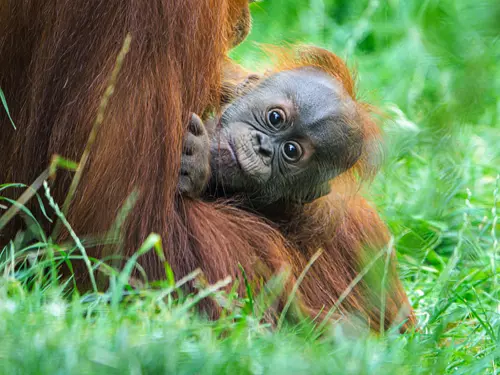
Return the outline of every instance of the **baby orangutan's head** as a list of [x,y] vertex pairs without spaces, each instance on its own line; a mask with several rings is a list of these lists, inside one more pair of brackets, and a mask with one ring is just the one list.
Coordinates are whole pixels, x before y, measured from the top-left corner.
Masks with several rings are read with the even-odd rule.
[[316,66],[300,66],[272,74],[259,80],[227,106],[222,114],[211,144],[211,165],[212,171],[211,188],[223,193],[224,196],[242,194],[251,202],[267,204],[282,200],[309,202],[328,193],[330,180],[354,166],[362,154],[364,141],[363,120],[358,104],[352,96],[352,87],[345,89],[343,82],[328,72]]

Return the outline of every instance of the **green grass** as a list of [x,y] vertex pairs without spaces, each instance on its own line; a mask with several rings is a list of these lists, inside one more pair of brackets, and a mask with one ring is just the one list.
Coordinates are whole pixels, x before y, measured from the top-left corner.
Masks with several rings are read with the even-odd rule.
[[[234,51],[233,57],[249,67],[266,65],[256,43],[305,42],[317,44],[335,51],[357,69],[360,97],[379,106],[391,116],[384,124],[387,142],[387,161],[368,191],[391,228],[398,253],[400,273],[419,319],[420,332],[401,335],[346,337],[340,328],[330,328],[320,336],[312,323],[285,324],[277,331],[260,324],[247,299],[238,299],[231,293],[214,293],[228,308],[226,316],[212,323],[192,312],[198,299],[215,290],[202,290],[200,296],[167,297],[177,288],[171,276],[154,291],[146,288],[134,291],[123,284],[130,269],[111,275],[112,286],[107,294],[83,296],[63,293],[54,266],[62,257],[49,245],[44,257],[31,257],[24,268],[15,272],[11,266],[15,255],[29,250],[16,243],[3,250],[0,263],[0,374],[97,373],[121,374],[174,373],[286,374],[305,373],[351,374],[500,374],[500,247],[499,192],[500,156],[500,22],[499,2],[482,0],[443,1],[431,0],[346,1],[322,0],[300,1],[270,0],[253,4],[254,26],[250,40]],[[155,236],[139,251],[159,250]],[[266,295],[253,298],[255,305],[266,300]],[[41,272],[47,264],[50,272]]]

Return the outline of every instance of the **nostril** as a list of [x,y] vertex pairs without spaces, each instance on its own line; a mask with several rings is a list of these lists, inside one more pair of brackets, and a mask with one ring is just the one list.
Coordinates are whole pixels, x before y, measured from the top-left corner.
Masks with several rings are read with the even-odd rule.
[[272,157],[273,153],[273,146],[270,137],[262,133],[258,132],[257,131],[256,136],[258,143],[258,150],[261,155],[268,157]]

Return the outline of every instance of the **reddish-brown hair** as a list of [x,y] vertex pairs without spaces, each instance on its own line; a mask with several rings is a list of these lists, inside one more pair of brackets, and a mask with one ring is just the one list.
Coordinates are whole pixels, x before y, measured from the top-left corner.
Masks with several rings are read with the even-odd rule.
[[[338,311],[347,313],[352,312],[362,316],[374,328],[380,328],[381,309],[384,309],[385,328],[391,324],[404,322],[403,329],[411,326],[416,322],[413,313],[397,274],[393,249],[386,249],[389,244],[390,234],[374,208],[361,195],[359,190],[362,180],[371,180],[379,168],[382,157],[381,134],[376,122],[373,117],[374,108],[358,100],[354,78],[344,61],[333,53],[321,48],[309,46],[301,46],[294,49],[282,49],[277,54],[279,58],[278,70],[312,67],[323,71],[342,84],[348,95],[355,101],[359,118],[362,122],[363,144],[363,151],[358,161],[354,166],[331,182],[331,194],[300,209],[285,224],[282,230],[298,251],[294,263],[297,272],[304,267],[307,261],[318,248],[323,249],[323,254],[313,266],[303,281],[301,287],[305,304],[317,313],[338,303],[339,297],[345,298],[338,307]],[[366,275],[357,282],[358,273],[366,271]],[[345,296],[345,290],[351,291]]]
[[[79,160],[88,137],[117,54],[127,33],[132,35],[132,43],[119,75],[113,96],[67,216],[77,235],[103,234],[109,230],[122,205],[132,191],[137,190],[139,197],[123,228],[124,256],[132,255],[151,231],[161,233],[166,257],[178,278],[200,267],[210,283],[226,276],[239,277],[238,262],[251,278],[270,276],[256,271],[255,262],[261,262],[273,273],[288,263],[298,273],[311,252],[322,246],[326,254],[300,286],[309,311],[318,310],[320,305],[329,308],[359,269],[357,262],[365,243],[379,246],[386,242],[386,232],[374,211],[356,203],[355,210],[347,208],[341,216],[326,205],[299,217],[320,217],[336,224],[332,226],[310,218],[301,230],[289,231],[289,242],[285,241],[280,233],[258,217],[227,206],[179,198],[176,191],[183,136],[191,112],[200,113],[218,103],[222,61],[230,44],[241,39],[233,30],[241,30],[241,18],[248,14],[246,0],[144,0],[128,2],[52,0],[34,1],[0,0],[0,85],[6,96],[17,130],[12,128],[5,113],[0,110],[0,182],[20,182],[29,184],[46,168],[52,155],[57,153],[74,160]],[[370,290],[364,287],[355,291],[346,306],[366,313],[376,321]],[[395,311],[407,302],[395,275],[389,291],[387,319],[392,320]],[[139,259],[151,279],[164,277],[164,268],[157,256],[152,251]],[[71,174],[58,174],[52,190],[60,205],[68,190]],[[218,315],[219,307],[208,299],[203,306],[212,318]],[[0,244],[4,244],[19,227],[18,223],[3,232]],[[102,255],[102,248],[88,249],[89,254],[98,258]],[[319,233],[318,241],[310,241],[314,233]]]
[[[373,108],[358,100],[354,78],[344,61],[332,52],[313,46],[303,46],[279,48],[274,46],[265,46],[264,50],[274,62],[274,67],[265,74],[270,75],[282,71],[300,69],[307,67],[318,69],[326,73],[343,86],[347,95],[354,101],[363,136],[363,150],[357,164],[331,181],[332,193],[308,205],[292,207],[275,204],[263,212],[264,216],[274,221],[281,232],[294,248],[290,254],[294,275],[299,275],[319,248],[324,251],[311,267],[300,286],[304,305],[312,315],[325,315],[334,305],[339,313],[355,313],[362,316],[374,328],[380,327],[381,308],[385,309],[385,327],[396,321],[401,322],[408,318],[405,328],[414,324],[413,313],[396,272],[393,249],[382,250],[389,245],[390,234],[377,213],[359,193],[362,181],[372,179],[380,165],[382,148],[380,130],[372,116]],[[226,64],[225,69],[227,78],[242,79],[251,73]],[[367,272],[363,278],[357,280],[360,272]],[[337,302],[342,298],[342,303]]]
[[[161,233],[168,260],[179,277],[201,266],[210,282],[229,275],[237,276],[239,261],[251,272],[249,261],[284,247],[279,235],[269,227],[245,214],[177,197],[176,187],[183,136],[191,112],[200,113],[208,106],[217,103],[221,64],[232,38],[232,29],[248,3],[243,0],[222,1],[218,0],[146,0],[133,3],[97,1],[76,2],[55,0],[22,2],[1,0],[0,33],[0,86],[6,94],[12,115],[19,129],[15,132],[2,112],[0,139],[0,181],[31,182],[46,168],[52,155],[57,153],[74,160],[79,159],[85,145],[117,54],[127,33],[132,35],[132,45],[122,67],[114,93],[82,179],[69,210],[68,219],[78,235],[103,234],[110,228],[127,196],[136,188],[140,196],[123,229],[125,256],[133,253],[151,231]],[[152,279],[164,276],[164,268],[154,253],[143,256],[141,262]],[[57,175],[57,185],[52,189],[58,202],[62,203],[69,185],[69,175]],[[90,250],[91,255],[99,257],[99,249]]]

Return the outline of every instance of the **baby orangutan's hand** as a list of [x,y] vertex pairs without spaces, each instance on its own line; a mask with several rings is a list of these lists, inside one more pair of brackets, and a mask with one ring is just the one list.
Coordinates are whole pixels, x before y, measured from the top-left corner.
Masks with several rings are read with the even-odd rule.
[[178,187],[180,193],[192,197],[197,197],[202,193],[208,182],[210,174],[210,156],[209,137],[202,121],[196,114],[192,114],[187,133],[185,136],[181,161],[180,172]]

